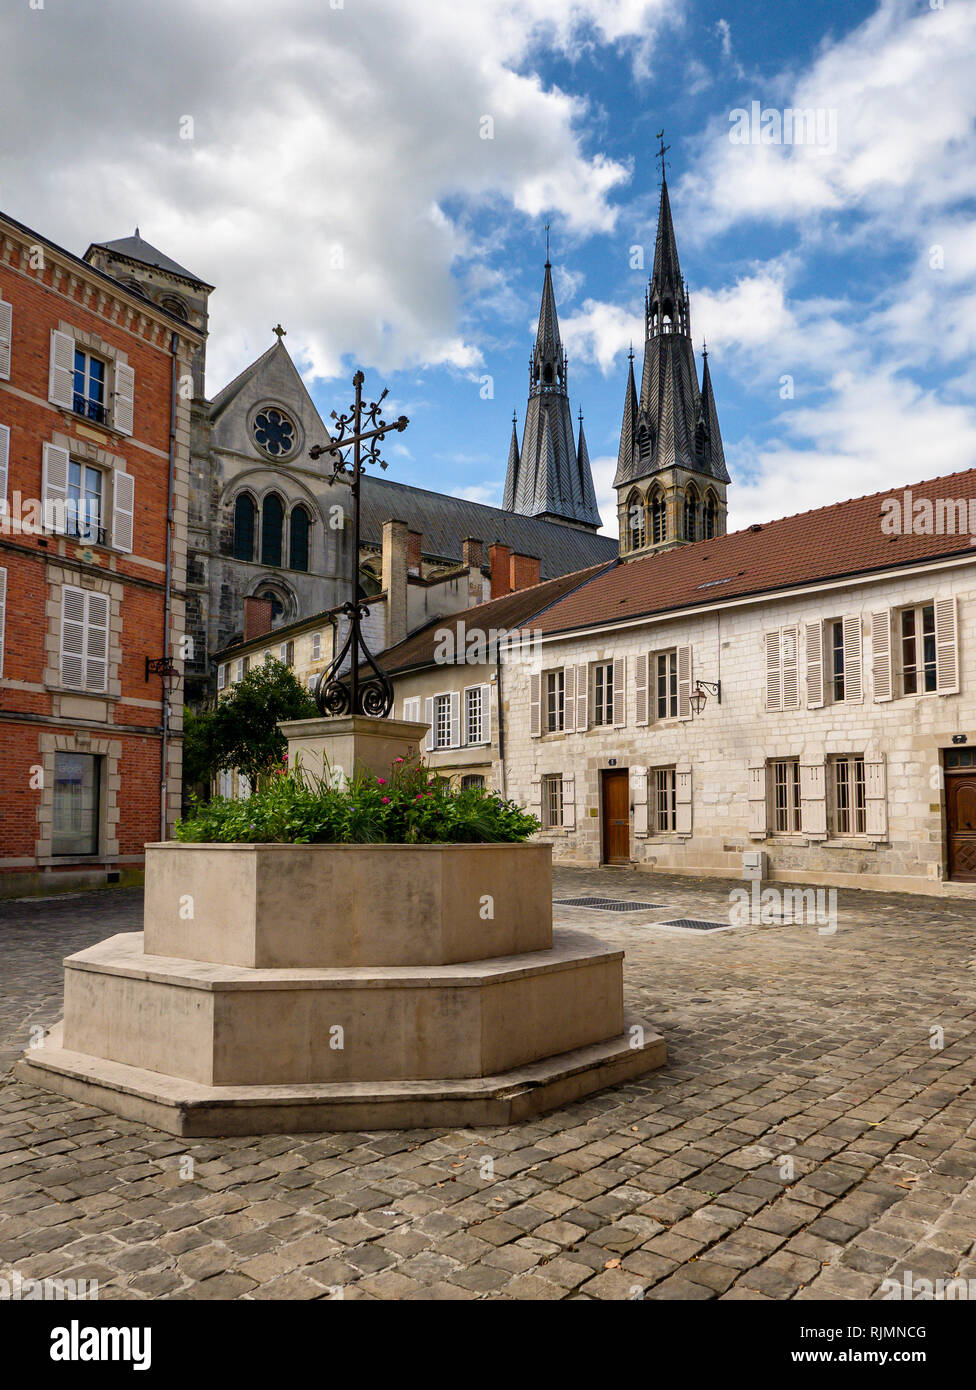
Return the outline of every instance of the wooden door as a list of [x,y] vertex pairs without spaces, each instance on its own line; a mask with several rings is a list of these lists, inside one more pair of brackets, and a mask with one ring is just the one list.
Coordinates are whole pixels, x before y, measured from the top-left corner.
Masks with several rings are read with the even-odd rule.
[[946,775],[947,834],[948,842],[948,865],[950,879],[962,881],[976,881],[976,773],[969,771]]
[[607,864],[628,864],[630,860],[630,801],[628,769],[609,769],[601,773],[602,793],[603,859]]

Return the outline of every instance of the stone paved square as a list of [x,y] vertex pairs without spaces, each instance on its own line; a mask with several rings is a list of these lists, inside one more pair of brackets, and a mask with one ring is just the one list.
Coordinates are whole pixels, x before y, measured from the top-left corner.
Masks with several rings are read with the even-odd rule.
[[976,907],[963,901],[840,891],[837,932],[821,935],[815,925],[747,926],[714,935],[657,931],[652,924],[680,917],[726,919],[731,884],[618,870],[556,869],[553,897],[611,896],[663,905],[630,915],[559,906],[556,919],[624,947],[627,1008],[668,1039],[669,1064],[646,1077],[514,1128],[180,1140],[21,1084],[8,1071],[32,1033],[60,1017],[63,956],[119,931],[141,928],[141,894],[122,890],[0,904],[0,1069],[0,1276],[98,1278],[100,1299],[881,1299],[884,1278],[976,1278]]

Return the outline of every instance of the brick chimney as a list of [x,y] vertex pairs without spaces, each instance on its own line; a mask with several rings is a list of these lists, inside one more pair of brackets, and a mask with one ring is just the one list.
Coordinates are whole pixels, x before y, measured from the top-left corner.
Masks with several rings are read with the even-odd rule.
[[244,632],[243,641],[247,642],[270,632],[272,625],[272,602],[270,598],[244,597]]
[[386,605],[387,617],[386,646],[392,646],[404,639],[407,632],[407,588],[409,531],[406,522],[392,519],[384,522],[382,530],[382,586],[387,596]]
[[479,567],[483,564],[483,546],[481,540],[469,537],[464,540],[462,546],[462,563],[466,568]]
[[408,572],[418,575],[422,574],[422,533],[411,531],[407,531],[407,566]]
[[518,553],[513,553],[510,558],[510,586],[512,591],[516,592],[539,583],[541,578],[541,562],[539,558],[525,555]]
[[511,592],[511,548],[495,543],[490,546],[489,551],[491,598],[495,599]]

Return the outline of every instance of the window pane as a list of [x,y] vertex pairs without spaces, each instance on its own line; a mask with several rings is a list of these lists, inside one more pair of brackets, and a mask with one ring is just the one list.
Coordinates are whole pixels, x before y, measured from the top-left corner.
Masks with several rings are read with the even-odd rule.
[[255,504],[247,494],[240,494],[236,500],[235,505],[234,530],[234,559],[251,561],[254,557]]
[[98,853],[99,782],[98,771],[99,759],[93,755],[60,752],[55,754],[53,822],[53,855],[88,855]]
[[304,508],[300,506],[293,510],[290,521],[290,565],[293,570],[307,571],[309,566],[309,520],[308,515]]
[[261,560],[264,565],[280,566],[282,562],[282,536],[284,509],[282,500],[273,493],[264,499],[262,514],[262,531]]

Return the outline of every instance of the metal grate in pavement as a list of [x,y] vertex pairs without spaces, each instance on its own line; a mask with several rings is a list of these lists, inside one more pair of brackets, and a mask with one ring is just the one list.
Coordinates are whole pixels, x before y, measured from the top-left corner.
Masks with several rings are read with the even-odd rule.
[[594,897],[582,897],[560,900],[554,900],[554,905],[565,905],[612,912],[629,912],[658,909],[666,905],[615,899]]
[[731,925],[727,922],[716,922],[697,919],[681,918],[666,922],[660,922],[652,925],[690,931],[712,932],[716,931],[729,930]]

